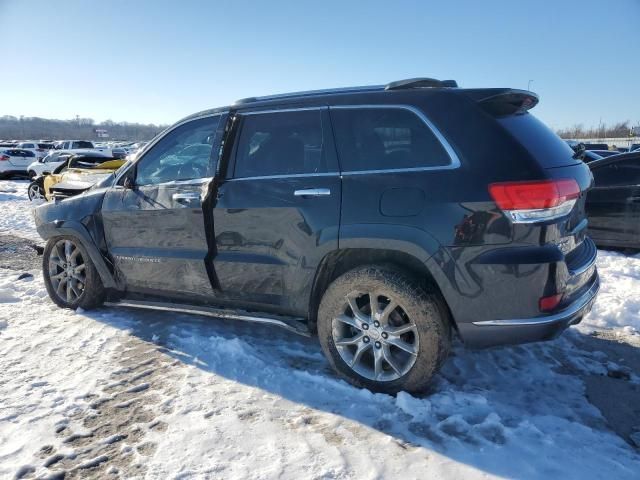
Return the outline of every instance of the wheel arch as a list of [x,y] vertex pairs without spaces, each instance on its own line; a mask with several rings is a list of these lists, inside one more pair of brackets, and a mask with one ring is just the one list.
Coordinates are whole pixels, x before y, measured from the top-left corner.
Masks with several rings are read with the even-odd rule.
[[439,283],[429,267],[427,261],[431,257],[421,258],[402,250],[376,247],[353,247],[330,251],[321,261],[316,271],[309,302],[309,313],[308,318],[309,326],[312,331],[316,329],[318,307],[324,293],[331,282],[348,271],[361,266],[372,264],[391,267],[404,273],[413,278],[427,291],[435,291],[442,299],[447,309],[452,327],[457,328],[451,310]]
[[99,274],[105,288],[119,288],[116,279],[104,258],[95,244],[86,228],[81,222],[67,220],[65,221],[56,221],[46,224],[42,224],[38,226],[38,232],[42,238],[48,241],[55,238],[66,236],[71,237],[78,241],[85,249]]

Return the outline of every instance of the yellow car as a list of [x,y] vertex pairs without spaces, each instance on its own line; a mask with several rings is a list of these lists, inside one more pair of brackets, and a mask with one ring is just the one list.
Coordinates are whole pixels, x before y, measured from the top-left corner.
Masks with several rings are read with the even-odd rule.
[[93,154],[79,154],[72,157],[64,164],[59,167],[50,175],[45,176],[42,185],[43,194],[48,201],[54,198],[67,198],[81,193],[115,172],[125,163],[125,160],[117,159],[112,157]]

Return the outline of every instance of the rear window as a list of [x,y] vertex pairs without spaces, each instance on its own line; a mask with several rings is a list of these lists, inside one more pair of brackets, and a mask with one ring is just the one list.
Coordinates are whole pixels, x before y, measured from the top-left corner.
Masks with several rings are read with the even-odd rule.
[[451,163],[451,158],[429,127],[412,111],[399,108],[350,108],[346,109],[334,108],[331,113],[342,171],[358,171],[392,169],[447,166]]
[[542,122],[528,112],[524,114],[508,116],[496,119],[500,124],[521,144],[535,157],[542,167],[549,168],[575,164],[581,162],[573,157],[574,152],[569,145],[559,137]]

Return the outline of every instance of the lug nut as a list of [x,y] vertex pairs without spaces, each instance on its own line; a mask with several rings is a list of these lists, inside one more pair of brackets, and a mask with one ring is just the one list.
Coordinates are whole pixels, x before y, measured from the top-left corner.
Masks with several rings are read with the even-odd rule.
[[388,333],[386,332],[382,332],[381,336],[383,337],[381,338],[387,339],[388,337]]
[[376,328],[380,326],[380,323],[378,321],[374,321],[374,325]]
[[381,343],[378,341],[375,342],[375,347],[379,349],[380,347],[381,349]]
[[369,329],[369,325],[367,323],[363,323],[362,325],[362,329],[364,330],[368,330]]
[[368,336],[366,336],[363,338],[363,342],[365,343],[369,343],[370,340]]

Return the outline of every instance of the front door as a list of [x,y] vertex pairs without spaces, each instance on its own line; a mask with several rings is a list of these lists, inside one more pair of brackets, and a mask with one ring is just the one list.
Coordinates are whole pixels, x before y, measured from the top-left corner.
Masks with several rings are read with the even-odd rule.
[[212,149],[221,115],[215,115],[183,123],[168,133],[145,153],[105,196],[102,209],[102,218],[107,246],[118,270],[123,277],[128,291],[160,294],[171,297],[200,296],[211,296],[213,292],[205,261],[209,251],[202,205],[207,196],[213,175]]
[[240,131],[234,135],[237,141],[231,153],[225,181],[219,182],[214,217],[216,248],[213,264],[219,284],[221,299],[287,314],[306,315],[310,291],[318,264],[327,253],[338,248],[338,234],[341,196],[340,179],[326,108],[312,109],[242,113],[237,117]]

